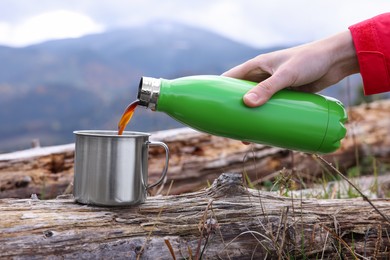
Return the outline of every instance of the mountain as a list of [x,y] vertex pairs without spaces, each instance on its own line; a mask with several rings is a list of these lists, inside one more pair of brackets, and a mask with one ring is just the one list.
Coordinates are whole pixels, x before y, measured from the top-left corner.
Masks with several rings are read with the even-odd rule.
[[[42,145],[62,144],[73,141],[73,131],[81,129],[115,129],[118,121],[127,104],[135,99],[140,76],[171,78],[200,74],[219,74],[240,63],[261,53],[275,50],[275,48],[259,50],[239,43],[205,30],[177,23],[159,21],[136,27],[119,29],[74,39],[55,40],[22,48],[0,47],[0,152],[28,148],[32,139],[39,139]],[[181,126],[180,124],[161,113],[156,113],[137,108],[129,130],[152,131]]]

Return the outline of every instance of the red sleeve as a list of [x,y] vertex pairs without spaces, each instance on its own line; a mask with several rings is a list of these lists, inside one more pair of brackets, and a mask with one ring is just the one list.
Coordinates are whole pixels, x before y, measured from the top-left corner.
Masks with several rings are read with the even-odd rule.
[[353,40],[356,51],[364,87],[364,93],[367,95],[380,93],[390,91],[390,12],[382,14],[349,27]]

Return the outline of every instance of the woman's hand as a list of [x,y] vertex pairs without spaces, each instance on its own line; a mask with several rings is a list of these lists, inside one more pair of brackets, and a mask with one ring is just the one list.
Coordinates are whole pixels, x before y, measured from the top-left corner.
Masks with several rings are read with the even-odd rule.
[[359,67],[351,35],[349,31],[345,31],[331,37],[304,45],[260,55],[246,62],[231,69],[222,75],[256,82],[260,82],[243,96],[244,101],[247,106],[254,107],[264,104],[273,94],[282,89],[287,87],[308,92],[316,92],[321,90],[340,81],[347,76],[359,72]]

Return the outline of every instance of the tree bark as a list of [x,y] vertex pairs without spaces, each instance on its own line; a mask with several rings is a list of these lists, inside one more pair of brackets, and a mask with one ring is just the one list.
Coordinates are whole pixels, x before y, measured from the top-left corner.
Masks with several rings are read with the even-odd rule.
[[[77,204],[70,198],[60,198],[52,200],[24,199],[0,199],[0,210],[2,214],[0,225],[0,257],[22,259],[87,259],[107,258],[116,259],[175,259],[205,259],[369,259],[388,259],[390,247],[390,226],[367,202],[360,199],[336,200],[293,199],[243,187],[241,174],[223,174],[207,189],[182,195],[149,197],[145,203],[139,206],[120,208],[94,207]],[[372,201],[384,215],[390,215],[390,201],[377,199]]]
[[[170,161],[168,173],[164,185],[152,190],[152,194],[165,193],[170,189],[170,194],[178,194],[195,191],[205,187],[217,177],[221,171],[232,172],[244,172],[254,184],[274,179],[284,169],[292,172],[307,184],[317,180],[324,172],[322,165],[315,160],[311,155],[257,144],[245,145],[238,141],[197,132],[190,129],[178,129],[154,133],[151,139],[166,142],[170,149]],[[56,147],[36,148],[26,151],[0,155],[0,198],[27,198],[34,194],[41,198],[54,198],[58,195],[63,194],[73,179],[73,167],[74,145],[70,144]],[[377,162],[384,165],[390,163],[390,100],[384,100],[351,108],[349,112],[348,132],[346,137],[342,142],[342,147],[334,153],[323,156],[327,160],[335,164],[342,172],[346,172],[349,168],[360,164],[368,158],[375,158]],[[151,182],[156,181],[160,174],[165,158],[162,149],[155,147],[151,147],[149,161],[149,178]]]

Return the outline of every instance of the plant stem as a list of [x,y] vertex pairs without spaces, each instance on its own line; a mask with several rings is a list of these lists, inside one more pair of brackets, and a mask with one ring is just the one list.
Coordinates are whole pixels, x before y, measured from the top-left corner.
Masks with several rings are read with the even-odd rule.
[[364,200],[368,202],[379,215],[385,220],[389,223],[390,223],[390,219],[385,215],[372,203],[370,199],[359,190],[356,185],[355,185],[343,174],[336,168],[330,163],[320,156],[316,154],[314,156],[319,159],[329,167],[340,176],[350,185],[359,193]]

